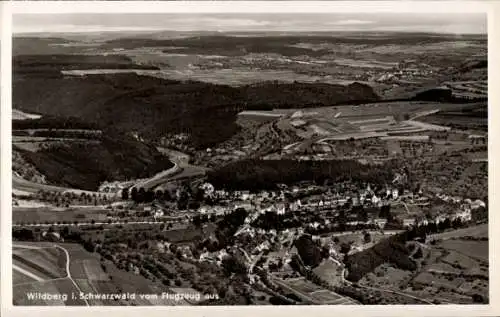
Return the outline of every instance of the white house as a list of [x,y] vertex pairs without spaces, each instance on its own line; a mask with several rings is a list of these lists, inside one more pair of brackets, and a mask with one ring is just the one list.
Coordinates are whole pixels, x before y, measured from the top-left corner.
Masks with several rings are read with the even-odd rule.
[[285,212],[286,209],[284,204],[278,204],[276,210],[276,211],[278,215],[282,215],[286,213]]
[[205,195],[210,197],[211,196],[215,193],[215,189],[213,185],[207,182],[207,183],[202,184],[200,187],[204,192]]
[[472,215],[470,210],[463,210],[456,214],[454,218],[460,218],[464,221],[468,221],[472,220]]
[[392,197],[393,199],[397,199],[399,196],[398,190],[397,189],[393,189],[392,192]]
[[205,206],[201,206],[198,210],[199,213],[202,214],[206,214],[208,210],[209,209]]
[[154,214],[155,219],[156,218],[163,217],[164,215],[164,211],[160,209],[157,209]]
[[383,228],[387,222],[387,220],[386,219],[378,218],[379,219],[375,219],[376,226],[377,224],[379,228]]

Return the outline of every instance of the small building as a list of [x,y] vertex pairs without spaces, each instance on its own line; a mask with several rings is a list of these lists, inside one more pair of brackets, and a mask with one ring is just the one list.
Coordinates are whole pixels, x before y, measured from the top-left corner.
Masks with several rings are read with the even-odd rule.
[[281,203],[279,204],[277,204],[276,211],[278,215],[284,215],[286,211],[285,204]]
[[154,217],[157,218],[163,217],[164,215],[164,211],[160,209],[157,209],[154,213]]
[[398,199],[399,195],[399,193],[397,189],[393,189],[392,192],[392,198],[395,199],[393,200]]

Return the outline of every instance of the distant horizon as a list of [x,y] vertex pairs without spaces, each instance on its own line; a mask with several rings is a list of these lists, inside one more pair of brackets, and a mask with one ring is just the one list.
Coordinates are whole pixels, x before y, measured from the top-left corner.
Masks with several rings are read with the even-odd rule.
[[186,31],[166,30],[156,31],[124,31],[112,30],[114,31],[60,32],[37,32],[15,33],[11,34],[13,38],[25,38],[30,37],[45,38],[69,36],[86,35],[111,35],[116,34],[144,36],[151,35],[157,35],[166,32],[177,32],[179,35],[191,33],[194,37],[196,33],[202,35],[206,32],[206,36],[214,36],[218,34],[221,36],[236,37],[240,34],[257,35],[263,35],[266,33],[273,36],[283,35],[282,36],[303,34],[304,35],[309,34],[312,36],[329,36],[334,37],[337,35],[343,35],[350,34],[355,35],[360,34],[375,35],[373,34],[388,35],[402,34],[409,35],[419,35],[460,37],[465,36],[470,37],[474,37],[474,36],[487,38],[488,33],[455,33],[411,31],[372,31],[370,30],[362,31],[285,31],[204,31],[200,30]]
[[190,14],[186,13],[176,14],[141,14],[14,14],[13,19],[13,34],[59,34],[128,32],[132,33],[185,32],[209,32],[232,33],[273,32],[293,33],[318,32],[394,33],[417,33],[466,35],[471,34],[476,35],[487,34],[487,19],[486,14],[476,13],[410,13],[361,13],[273,14]]

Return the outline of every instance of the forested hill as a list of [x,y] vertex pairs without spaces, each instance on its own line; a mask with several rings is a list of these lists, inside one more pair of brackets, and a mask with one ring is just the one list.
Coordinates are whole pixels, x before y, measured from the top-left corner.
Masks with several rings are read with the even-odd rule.
[[54,142],[39,151],[28,151],[15,148],[23,157],[26,161],[33,165],[51,184],[88,190],[97,190],[102,181],[135,179],[149,177],[161,171],[172,167],[173,163],[165,156],[160,153],[153,147],[138,141],[128,135],[107,130],[101,135],[90,140],[75,142]]
[[192,137],[192,145],[197,148],[212,146],[229,138],[239,130],[235,122],[237,111],[252,109],[299,108],[317,106],[327,106],[355,102],[367,102],[380,100],[372,88],[364,84],[356,83],[346,86],[315,83],[293,83],[289,84],[269,82],[239,87],[235,87],[190,81],[186,82],[167,80],[128,73],[123,74],[90,75],[82,77],[71,77],[55,76],[52,71],[46,75],[39,72],[34,76],[25,73],[26,67],[14,68],[13,89],[13,107],[25,111],[64,117],[69,116],[77,117],[85,121],[95,123],[102,128],[110,126],[122,131],[135,131],[147,138],[155,138],[169,132],[188,132]]
[[305,161],[287,160],[262,160],[248,159],[231,163],[208,173],[208,181],[218,188],[225,188],[231,190],[248,190],[275,189],[278,184],[292,184],[301,181],[315,181],[321,184],[327,180],[332,180],[336,182],[349,181],[364,183],[368,182],[380,184],[390,182],[393,178],[393,173],[394,167],[392,162],[388,162],[384,165],[375,167],[370,165],[364,165],[358,162],[351,160]]

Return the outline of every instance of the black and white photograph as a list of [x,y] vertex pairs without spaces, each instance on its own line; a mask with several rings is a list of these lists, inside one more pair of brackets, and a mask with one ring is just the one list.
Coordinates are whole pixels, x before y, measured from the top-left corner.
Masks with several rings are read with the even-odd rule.
[[14,13],[12,17],[12,306],[140,306],[405,305],[491,305],[488,206],[488,12],[368,12],[354,9],[350,12],[188,13],[151,12],[147,13]]

